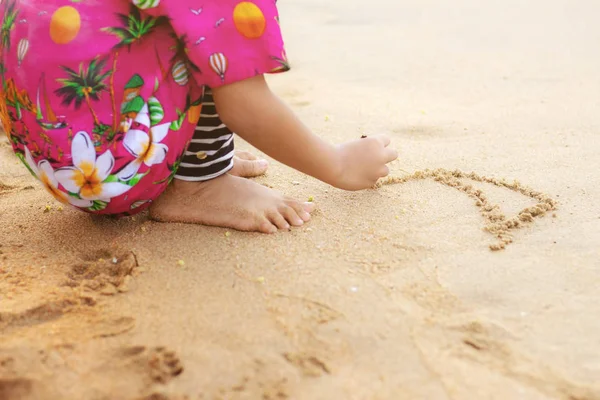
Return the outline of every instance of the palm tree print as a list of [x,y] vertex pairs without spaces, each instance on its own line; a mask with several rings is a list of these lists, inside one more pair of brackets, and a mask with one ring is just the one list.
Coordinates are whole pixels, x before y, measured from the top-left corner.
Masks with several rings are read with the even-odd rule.
[[106,32],[118,37],[121,41],[112,48],[117,50],[127,46],[130,51],[132,45],[140,41],[146,36],[154,31],[155,28],[168,24],[168,18],[163,16],[157,17],[152,17],[150,16],[143,18],[138,8],[134,6],[132,6],[129,14],[115,14],[123,26],[102,28],[102,32]]
[[4,50],[10,50],[11,44],[10,38],[10,34],[15,25],[17,18],[18,14],[18,10],[15,10],[16,4],[15,0],[10,2],[6,3],[5,8],[3,14],[2,24],[0,30],[0,42]]
[[274,69],[270,72],[282,72],[289,71],[291,68],[286,56],[285,51],[282,53],[281,57],[271,56],[271,59],[275,61],[280,65]]
[[101,60],[97,57],[88,64],[87,69],[81,62],[78,72],[66,66],[61,66],[62,70],[67,73],[68,77],[57,81],[62,84],[62,87],[56,90],[55,94],[62,97],[62,104],[66,106],[70,106],[74,103],[75,109],[79,109],[84,101],[93,117],[95,126],[100,128],[101,124],[92,106],[92,100],[99,101],[101,93],[107,90],[106,79],[111,76],[111,72],[102,72],[106,64],[106,60]]
[[115,14],[123,26],[102,28],[102,31],[115,36],[120,40],[113,48],[114,54],[110,84],[110,93],[113,111],[113,133],[117,128],[117,113],[114,86],[114,77],[118,63],[119,51],[126,46],[130,51],[132,45],[141,41],[144,37],[153,32],[155,28],[168,24],[168,18],[163,16],[159,17],[147,17],[143,18],[138,8],[132,5],[129,14]]
[[5,55],[10,49],[11,45],[10,34],[14,27],[18,16],[18,11],[15,9],[16,1],[11,1],[4,4],[2,15],[2,20],[0,28],[0,75],[2,83],[0,87],[0,125],[9,139],[13,139],[11,117],[6,105],[6,95],[7,83],[5,77],[5,72],[4,59]]
[[179,62],[181,62],[184,64],[186,71],[186,75],[190,70],[198,73],[202,73],[199,67],[190,61],[188,57],[189,50],[187,46],[188,42],[188,38],[186,34],[179,37],[175,34],[171,34],[171,36],[176,42],[175,46],[171,47],[174,52],[174,54],[170,61],[170,64],[167,72],[172,71],[174,66]]
[[5,73],[4,59],[6,52],[10,51],[11,43],[10,35],[15,26],[18,14],[18,10],[16,10],[16,1],[10,1],[6,3],[2,12],[2,22],[0,28],[0,75],[2,78],[2,83],[4,90],[6,90]]

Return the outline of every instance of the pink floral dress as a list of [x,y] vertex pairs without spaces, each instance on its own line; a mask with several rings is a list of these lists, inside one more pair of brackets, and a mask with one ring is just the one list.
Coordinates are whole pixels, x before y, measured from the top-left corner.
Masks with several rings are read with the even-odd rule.
[[163,192],[174,176],[200,116],[202,89],[206,86],[214,88],[262,74],[289,70],[283,45],[275,0],[208,0],[199,2],[194,0],[5,0],[0,3],[2,22],[0,33],[0,117],[16,154],[57,200],[87,212],[117,215],[132,215],[144,209]]

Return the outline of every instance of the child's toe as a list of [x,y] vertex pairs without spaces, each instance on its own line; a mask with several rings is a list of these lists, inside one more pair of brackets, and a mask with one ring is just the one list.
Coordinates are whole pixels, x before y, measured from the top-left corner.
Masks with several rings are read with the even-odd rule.
[[307,222],[311,219],[310,212],[314,211],[315,207],[314,203],[301,203],[297,201],[293,200],[289,200],[285,202],[289,207],[293,208],[298,216],[305,222]]
[[274,212],[269,213],[268,217],[269,219],[278,229],[283,230],[289,230],[290,228],[290,224],[289,224],[281,213],[277,211],[272,211]]
[[303,219],[299,216],[297,212],[293,207],[289,206],[284,206],[280,208],[281,216],[282,214],[285,218],[291,225],[296,226],[300,226],[304,224],[304,223]]
[[259,228],[258,230],[263,233],[270,234],[276,233],[278,230],[276,226],[270,221],[265,219],[264,221],[259,224]]

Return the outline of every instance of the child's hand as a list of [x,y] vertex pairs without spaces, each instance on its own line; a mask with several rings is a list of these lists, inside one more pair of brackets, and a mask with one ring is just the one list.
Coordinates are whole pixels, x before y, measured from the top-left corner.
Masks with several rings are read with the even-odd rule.
[[263,76],[259,76],[217,88],[213,92],[216,105],[222,121],[233,131],[237,133],[251,144],[282,163],[336,187],[346,190],[359,190],[373,187],[379,178],[387,176],[389,172],[386,164],[396,159],[398,155],[396,150],[388,147],[391,141],[387,135],[377,135],[334,146],[315,135],[270,91]]
[[378,179],[389,175],[389,169],[386,164],[391,162],[398,158],[398,153],[395,149],[388,147],[392,140],[386,135],[375,135],[348,142],[338,146],[338,152],[340,165],[340,169],[336,179],[331,184],[335,187],[346,190],[360,190],[369,188],[374,186]]

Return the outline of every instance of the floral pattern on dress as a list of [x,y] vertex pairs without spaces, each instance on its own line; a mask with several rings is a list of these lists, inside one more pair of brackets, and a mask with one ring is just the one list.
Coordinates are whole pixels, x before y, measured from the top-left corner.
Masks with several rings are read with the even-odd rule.
[[118,215],[132,215],[145,209],[162,193],[173,178],[198,122],[203,88],[230,84],[260,74],[281,72],[289,69],[281,35],[275,0],[209,0],[200,6],[192,0],[108,0],[100,2],[83,0],[5,0],[0,3],[0,120],[16,154],[56,200],[87,212]]

